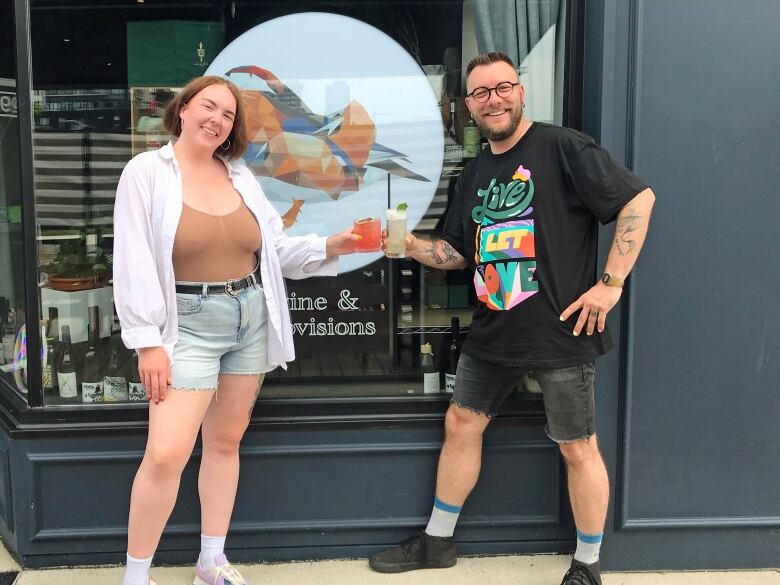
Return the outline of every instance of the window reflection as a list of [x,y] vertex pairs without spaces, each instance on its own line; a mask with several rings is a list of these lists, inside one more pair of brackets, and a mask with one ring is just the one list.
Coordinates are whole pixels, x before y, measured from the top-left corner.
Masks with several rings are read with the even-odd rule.
[[27,376],[25,312],[23,270],[22,201],[20,178],[20,154],[14,35],[12,6],[3,5],[0,9],[0,336],[2,343],[0,350],[0,380],[26,398],[28,383]]
[[[283,3],[193,3],[193,7],[121,3],[110,10],[96,2],[65,8],[60,3],[44,0],[33,3],[31,14],[32,37],[35,198],[42,313],[49,368],[43,373],[46,404],[88,404],[144,398],[133,381],[136,356],[122,346],[111,286],[112,215],[116,184],[124,165],[133,155],[162,146],[168,139],[160,125],[164,106],[190,77],[202,74],[226,46],[250,29],[273,18],[321,8],[321,4],[300,0]],[[424,238],[436,238],[461,169],[485,145],[465,106],[462,66],[479,51],[503,49],[519,63],[529,88],[526,110],[533,120],[552,121],[559,106],[562,49],[559,0],[523,2],[530,7],[524,17],[515,2],[497,4],[483,0],[424,3],[401,0],[381,3],[339,2],[330,9],[372,26],[392,38],[414,60],[427,81],[434,105],[434,118],[397,123],[380,109],[366,111],[388,150],[398,143],[411,144],[413,150],[351,167],[337,151],[327,153],[364,188],[382,190],[388,172],[393,176],[393,204],[410,198],[402,189],[416,179],[388,171],[394,164],[419,175],[435,159],[441,169],[431,181],[431,196],[409,227]],[[287,369],[269,373],[262,396],[354,396],[423,394],[420,346],[430,343],[444,392],[446,371],[468,329],[475,300],[471,277],[466,271],[448,272],[433,270],[404,259],[389,260],[377,253],[338,277],[288,282],[288,296],[295,332],[297,360]],[[371,91],[402,101],[410,81],[384,72],[380,62],[373,78],[320,74],[309,78],[292,75],[254,76],[255,91],[276,98],[276,110],[289,119],[303,110],[322,117],[356,115],[346,104],[361,103],[361,83]],[[325,186],[320,200],[284,195],[263,183],[270,199],[276,199],[290,233],[309,230],[320,217],[326,201],[360,201],[360,195]],[[272,175],[307,189],[326,183],[325,174],[303,166],[290,173],[280,158],[252,166],[262,181]],[[342,218],[345,223],[370,215],[384,217],[385,202],[377,210],[358,203]],[[439,147],[415,140],[426,122],[437,127]],[[304,143],[287,144],[288,151],[307,153],[314,133]],[[21,290],[0,294],[20,308]],[[19,152],[3,138],[3,157]],[[263,109],[260,121],[268,125],[274,113]],[[261,53],[242,65],[263,65]],[[68,371],[56,371],[68,352]],[[291,90],[279,93],[277,83],[285,83]],[[452,335],[453,318],[458,320],[459,333]],[[75,397],[67,387],[75,375]],[[66,375],[64,394],[57,374]]]

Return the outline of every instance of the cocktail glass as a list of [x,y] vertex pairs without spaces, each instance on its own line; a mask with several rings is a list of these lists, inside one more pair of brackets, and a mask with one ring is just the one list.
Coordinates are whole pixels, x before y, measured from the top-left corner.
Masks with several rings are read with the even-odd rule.
[[385,256],[392,258],[405,258],[407,227],[407,221],[406,210],[400,210],[388,209],[386,217],[387,219],[387,237],[385,241]]
[[354,221],[352,233],[360,236],[360,239],[355,243],[355,252],[375,252],[381,250],[381,224],[379,218],[372,218],[370,217]]

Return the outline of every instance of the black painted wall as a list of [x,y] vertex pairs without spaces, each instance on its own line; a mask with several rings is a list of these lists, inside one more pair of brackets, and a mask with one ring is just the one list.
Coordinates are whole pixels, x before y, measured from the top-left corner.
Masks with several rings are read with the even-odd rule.
[[[778,75],[780,5],[774,0],[754,0],[738,3],[728,0],[608,0],[588,4],[585,108],[586,128],[651,184],[657,196],[650,235],[624,300],[622,316],[612,316],[617,327],[622,326],[622,351],[601,361],[600,428],[614,487],[612,512],[603,555],[604,565],[614,569],[750,567],[780,567],[780,259],[776,224],[780,214],[779,80]],[[609,246],[610,227],[604,234],[603,247]]]
[[[441,445],[442,419],[437,416],[415,420],[282,424],[253,423],[242,446],[242,475],[227,548],[237,561],[363,557],[424,527],[432,506],[436,458]],[[144,429],[134,428],[69,433],[64,429],[45,438],[37,433],[11,440],[9,452],[0,432],[0,534],[25,567],[115,563],[124,560],[128,505],[131,483],[143,452]],[[505,417],[493,425],[485,439],[484,475],[463,513],[458,530],[459,547],[465,554],[571,551],[573,531],[559,452],[543,433],[544,417]],[[199,545],[199,508],[196,492],[199,449],[184,472],[179,498],[155,559],[159,563],[192,563]],[[13,528],[7,524],[9,496],[16,516]]]

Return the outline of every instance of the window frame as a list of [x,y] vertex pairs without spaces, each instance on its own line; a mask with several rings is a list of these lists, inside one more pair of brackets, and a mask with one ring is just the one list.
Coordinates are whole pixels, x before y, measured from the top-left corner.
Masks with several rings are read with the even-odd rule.
[[[12,7],[15,30],[15,47],[19,136],[21,156],[22,220],[24,259],[23,258],[28,347],[41,347],[40,327],[28,325],[40,323],[34,183],[30,6],[30,0],[13,0]],[[411,396],[279,398],[257,401],[251,424],[340,424],[353,422],[406,421],[442,418],[449,404],[449,394]],[[35,431],[60,431],[66,428],[95,429],[126,429],[146,426],[147,403],[128,403],[106,404],[95,407],[80,405],[44,405],[41,377],[36,376],[30,381],[26,403],[4,379],[0,379],[0,424],[13,434],[24,434]],[[583,121],[585,6],[584,0],[563,0],[566,13],[563,85],[563,125],[581,130]],[[541,400],[515,392],[502,408],[501,415],[533,419],[544,416]],[[40,351],[28,351],[28,370],[37,372],[41,370]]]

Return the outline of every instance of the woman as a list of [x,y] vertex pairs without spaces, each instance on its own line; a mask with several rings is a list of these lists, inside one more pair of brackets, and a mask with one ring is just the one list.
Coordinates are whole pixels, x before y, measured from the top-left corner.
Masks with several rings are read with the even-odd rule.
[[175,140],[161,149],[136,156],[125,167],[118,186],[114,216],[114,295],[125,345],[138,351],[140,376],[150,399],[148,439],[144,457],[134,481],[130,504],[127,565],[123,585],[148,585],[151,560],[176,499],[181,473],[190,456],[199,430],[203,446],[198,486],[201,505],[202,543],[196,570],[195,585],[243,585],[247,582],[226,560],[223,549],[236,493],[239,471],[238,449],[265,373],[294,359],[291,325],[282,277],[297,279],[313,275],[335,275],[337,255],[353,252],[356,237],[347,231],[327,238],[313,236],[285,237],[281,218],[267,200],[250,170],[239,159],[248,146],[240,91],[230,81],[217,77],[203,77],[192,80],[166,109],[165,124]]

